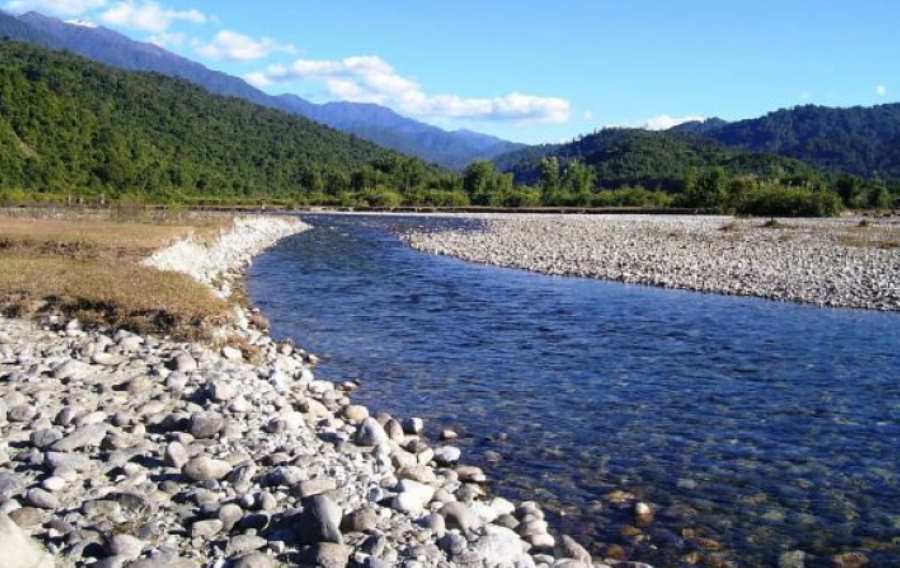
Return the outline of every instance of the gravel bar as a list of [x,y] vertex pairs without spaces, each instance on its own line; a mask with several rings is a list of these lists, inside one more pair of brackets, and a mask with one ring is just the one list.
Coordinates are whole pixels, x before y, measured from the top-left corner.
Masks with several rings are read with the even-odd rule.
[[748,296],[826,306],[891,311],[900,311],[900,224],[897,220],[827,219],[738,220],[729,217],[608,215],[592,216],[544,215],[536,216],[484,216],[481,230],[450,230],[435,232],[408,232],[403,238],[417,250],[481,263],[529,270],[554,275],[585,277],[713,293]]

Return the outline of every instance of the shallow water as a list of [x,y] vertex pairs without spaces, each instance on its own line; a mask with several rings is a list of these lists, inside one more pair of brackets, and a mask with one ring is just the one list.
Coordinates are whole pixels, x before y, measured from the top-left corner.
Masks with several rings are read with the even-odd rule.
[[[618,543],[630,557],[669,566],[692,560],[731,559],[741,566],[774,565],[782,552],[799,548],[817,557],[806,566],[829,565],[831,554],[863,549],[872,566],[900,566],[900,315],[813,307],[543,275],[472,264],[412,251],[393,233],[406,227],[474,224],[463,220],[315,215],[304,218],[316,228],[286,240],[256,260],[247,279],[251,297],[271,320],[275,337],[289,337],[326,359],[317,375],[337,380],[359,378],[363,385],[353,400],[396,415],[426,417],[431,433],[446,425],[461,432],[468,462],[485,466],[499,493],[512,498],[537,498],[555,511],[554,524],[602,554]],[[657,520],[638,537],[622,535],[622,527],[631,523],[630,509],[610,502],[609,493],[625,490],[654,504]]]

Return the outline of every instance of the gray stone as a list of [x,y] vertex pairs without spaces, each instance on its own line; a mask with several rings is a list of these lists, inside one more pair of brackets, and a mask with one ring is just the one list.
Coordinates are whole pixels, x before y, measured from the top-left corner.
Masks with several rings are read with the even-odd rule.
[[176,372],[187,373],[194,371],[199,367],[195,359],[188,352],[180,352],[175,354],[171,360],[167,364],[168,368]]
[[71,379],[77,379],[82,378],[90,374],[91,370],[90,366],[88,364],[75,360],[69,360],[54,368],[53,373],[52,372],[54,378],[62,380]]
[[456,464],[459,460],[461,456],[461,450],[454,446],[443,446],[435,449],[434,452],[434,459],[439,465],[446,466],[450,466]]
[[370,417],[364,420],[358,428],[354,440],[357,445],[371,447],[388,443],[388,437],[383,427],[375,419]]
[[341,525],[344,531],[349,532],[365,532],[374,530],[376,528],[378,519],[377,514],[371,507],[364,507],[354,511],[347,515],[345,515]]
[[321,542],[343,543],[343,538],[340,529],[340,525],[342,518],[342,511],[331,499],[324,495],[317,495],[302,501],[303,512],[294,519],[298,535],[298,542],[302,544],[313,544]]
[[55,429],[40,429],[42,430],[33,431],[30,435],[30,442],[36,447],[43,449],[55,443],[63,437],[62,433]]
[[165,454],[165,463],[170,466],[180,469],[189,461],[189,457],[187,449],[180,443],[176,441],[174,441],[166,445]]
[[228,475],[232,468],[228,462],[223,461],[204,456],[200,456],[189,461],[182,469],[182,474],[194,481],[208,481],[221,479]]
[[86,447],[94,447],[100,445],[107,433],[107,426],[104,424],[92,424],[77,429],[71,434],[54,443],[51,447],[52,450],[58,452],[68,452]]
[[562,535],[557,544],[557,556],[564,558],[569,558],[574,559],[589,566],[593,565],[590,553],[580,544],[568,535]]
[[221,414],[214,412],[208,411],[195,414],[191,416],[190,427],[190,433],[197,439],[213,438],[225,428],[225,419]]
[[439,512],[446,522],[447,527],[451,529],[458,529],[464,532],[474,529],[479,525],[479,519],[465,504],[458,502],[452,502],[444,505]]
[[58,498],[51,493],[41,488],[32,488],[27,492],[26,499],[32,506],[42,509],[54,510],[58,509],[61,505]]
[[237,535],[229,540],[226,546],[226,554],[229,556],[235,556],[262,549],[267,545],[267,541],[263,538],[255,535]]
[[333,479],[315,479],[301,482],[300,484],[296,486],[296,491],[301,498],[305,498],[335,490],[337,485]]
[[6,514],[0,514],[0,550],[2,554],[4,568],[54,568],[54,558],[47,553],[35,542],[15,523]]
[[218,534],[222,531],[224,525],[222,521],[218,519],[208,519],[194,522],[191,526],[191,537],[208,539]]
[[276,564],[275,560],[265,554],[257,552],[253,552],[242,556],[234,560],[231,568],[275,568]]
[[37,409],[33,406],[29,404],[21,404],[10,407],[7,413],[7,420],[10,422],[17,422],[21,423],[25,422],[29,422],[37,416]]
[[135,560],[140,556],[145,546],[143,541],[133,536],[126,534],[117,534],[109,538],[107,545],[108,551],[110,555],[122,557],[127,560]]
[[20,477],[13,473],[8,471],[0,471],[0,501],[4,501],[11,498],[20,492],[24,487],[24,483]]
[[223,530],[226,532],[230,532],[240,521],[244,517],[244,512],[242,508],[235,504],[224,504],[219,510],[217,515],[219,520],[223,522]]
[[344,545],[331,542],[320,542],[304,550],[301,554],[301,559],[303,561],[322,568],[343,568],[348,565],[351,549]]

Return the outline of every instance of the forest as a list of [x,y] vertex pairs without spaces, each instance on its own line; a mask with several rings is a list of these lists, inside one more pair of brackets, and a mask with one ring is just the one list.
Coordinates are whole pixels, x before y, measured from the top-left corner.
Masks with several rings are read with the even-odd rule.
[[890,207],[896,199],[896,186],[874,179],[825,172],[796,159],[735,149],[697,135],[610,128],[566,144],[530,147],[501,157],[494,162],[476,161],[459,173],[378,146],[311,121],[234,98],[218,96],[183,81],[156,74],[120,71],[69,54],[2,40],[0,56],[0,203],[162,204],[171,206],[264,205],[283,207],[326,205],[350,207],[469,206],[685,207],[761,215],[834,215],[844,208]]

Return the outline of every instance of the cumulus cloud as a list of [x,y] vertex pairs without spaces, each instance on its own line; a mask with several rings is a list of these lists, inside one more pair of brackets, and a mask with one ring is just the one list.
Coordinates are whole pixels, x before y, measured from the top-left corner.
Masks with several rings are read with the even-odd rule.
[[530,95],[516,92],[499,97],[464,97],[448,94],[428,95],[417,82],[401,75],[388,63],[379,57],[370,55],[350,57],[339,60],[317,60],[299,59],[290,65],[272,65],[265,70],[248,75],[245,79],[257,86],[268,86],[274,83],[309,78],[322,81],[331,94],[343,100],[374,103],[392,106],[403,112],[417,116],[529,122],[566,122],[571,114],[570,103],[565,99]]
[[655,131],[668,129],[683,123],[697,121],[705,121],[706,117],[699,115],[688,115],[675,117],[665,114],[657,116],[642,121],[626,123],[613,124],[609,124],[604,127],[609,128],[635,128]]
[[95,9],[100,8],[106,5],[107,0],[11,0],[4,5],[5,9],[11,12],[19,13],[33,10],[52,15],[64,17],[78,16]]
[[155,2],[149,1],[138,3],[129,0],[117,2],[100,15],[100,19],[107,24],[140,30],[158,34],[165,32],[175,21],[181,21],[198,24],[203,24],[209,19],[205,14],[196,9],[184,10],[174,10],[166,8]]
[[882,84],[878,84],[875,89],[876,95],[881,96],[886,96],[887,94],[887,89],[886,85]]
[[163,48],[178,47],[187,43],[188,37],[186,34],[178,32],[159,32],[161,33],[154,34],[148,38],[149,42]]
[[699,115],[691,115],[676,117],[673,117],[665,114],[647,119],[640,127],[649,130],[666,130],[683,123],[697,121],[704,121],[706,117]]
[[226,59],[232,61],[249,61],[263,58],[274,52],[296,53],[295,46],[288,44],[282,45],[269,38],[256,39],[230,30],[222,30],[216,34],[212,42],[200,45],[196,50],[202,55],[211,59]]

